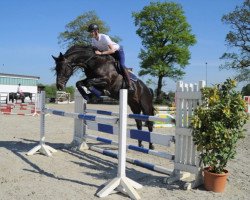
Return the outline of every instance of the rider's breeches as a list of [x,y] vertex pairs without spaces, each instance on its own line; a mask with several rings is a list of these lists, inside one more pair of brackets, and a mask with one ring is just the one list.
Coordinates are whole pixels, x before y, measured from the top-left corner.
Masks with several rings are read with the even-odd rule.
[[125,55],[123,49],[122,45],[121,47],[120,45],[120,49],[116,51],[115,50],[114,57],[114,58],[120,62],[120,66],[124,68],[125,68]]

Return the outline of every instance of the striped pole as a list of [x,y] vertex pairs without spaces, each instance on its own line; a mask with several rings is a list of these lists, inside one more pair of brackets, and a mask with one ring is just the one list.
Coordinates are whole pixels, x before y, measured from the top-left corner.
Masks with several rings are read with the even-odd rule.
[[[132,164],[134,164],[141,167],[145,168],[149,170],[154,171],[165,174],[169,175],[172,174],[173,170],[174,169],[168,169],[161,166],[150,163],[135,159],[129,158],[131,157],[126,157],[126,161]],[[104,155],[107,156],[114,158],[118,158],[118,154],[117,153],[110,150],[105,150],[101,148],[94,146],[90,146],[90,149],[94,151]]]
[[[173,161],[175,156],[171,154],[169,154],[165,152],[161,152],[154,150],[148,149],[143,147],[139,147],[134,145],[126,145],[126,147],[127,149],[139,152],[146,154],[153,155],[159,157],[160,157]],[[114,145],[117,146],[119,145],[119,143],[115,141],[105,138],[93,135],[88,134],[83,138],[88,139],[94,140],[108,144]]]

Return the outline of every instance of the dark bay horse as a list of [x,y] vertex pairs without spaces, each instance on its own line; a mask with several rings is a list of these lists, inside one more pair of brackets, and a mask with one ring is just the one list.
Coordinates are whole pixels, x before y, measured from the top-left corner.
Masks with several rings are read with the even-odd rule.
[[15,99],[17,101],[19,98],[23,104],[25,99],[27,97],[29,97],[32,102],[32,93],[27,92],[23,92],[21,96],[20,94],[16,92],[13,92],[9,93],[9,101],[12,101],[13,104]]
[[[64,55],[61,52],[58,57],[51,56],[54,58],[56,65],[55,69],[57,77],[56,80],[57,90],[63,90],[66,84],[69,79],[78,69],[82,69],[86,76],[86,78],[77,82],[76,86],[83,98],[88,99],[90,94],[87,93],[83,88],[87,88],[93,93],[100,95],[104,94],[110,97],[119,100],[119,90],[126,87],[126,85],[122,75],[118,73],[117,66],[117,62],[112,56],[108,55],[96,55],[94,47],[88,46],[82,46],[76,45],[68,49]],[[135,90],[133,93],[128,92],[128,104],[134,114],[140,114],[141,112],[146,115],[154,115],[153,99],[153,95],[152,90],[147,87],[139,78],[137,81],[132,81],[132,85]],[[138,130],[142,130],[142,121],[135,119]],[[147,122],[147,125],[150,132],[154,131],[153,130],[153,122]],[[150,143],[148,148],[153,149],[154,147],[152,143]],[[143,142],[139,141],[138,145],[142,147],[142,143]]]

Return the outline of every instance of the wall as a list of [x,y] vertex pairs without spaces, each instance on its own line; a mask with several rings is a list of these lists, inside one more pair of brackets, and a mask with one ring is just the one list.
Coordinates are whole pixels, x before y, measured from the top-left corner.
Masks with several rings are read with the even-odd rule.
[[[13,92],[17,92],[17,89],[18,85],[0,85],[0,92],[5,92],[3,93],[7,92],[8,93]],[[22,86],[21,84],[21,88],[23,92],[37,93],[37,86]]]

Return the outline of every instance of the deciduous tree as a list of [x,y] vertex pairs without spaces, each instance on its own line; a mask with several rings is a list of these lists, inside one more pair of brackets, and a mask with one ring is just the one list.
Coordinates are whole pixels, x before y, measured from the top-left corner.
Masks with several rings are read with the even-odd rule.
[[[92,23],[94,23],[98,25],[101,33],[108,34],[110,30],[110,29],[106,23],[99,18],[95,12],[96,11],[90,11],[85,13],[84,13],[72,21],[68,23],[65,27],[65,31],[60,33],[58,37],[59,43],[62,44],[66,45],[68,47],[78,44],[79,45],[89,45],[90,43],[90,36],[87,30],[88,30],[88,26]],[[119,41],[121,39],[120,38],[116,36],[113,37],[109,36],[115,41]]]
[[188,48],[196,43],[195,36],[191,32],[191,27],[188,23],[180,4],[168,2],[151,2],[150,5],[146,6],[139,12],[134,12],[133,15],[135,24],[138,28],[136,32],[141,38],[143,47],[138,57],[141,59],[141,69],[139,73],[141,75],[145,75],[150,74],[150,75],[158,78],[157,91],[157,97],[159,97],[162,88],[163,78],[166,77],[176,80],[180,78],[185,74],[184,70],[185,66],[189,64],[188,62],[191,56]]
[[227,14],[222,17],[222,22],[230,26],[231,30],[229,32],[226,36],[226,41],[228,48],[229,52],[224,53],[221,57],[221,59],[226,60],[224,64],[219,67],[229,69],[234,69],[238,73],[237,77],[238,81],[250,81],[250,68],[249,70],[250,64],[250,0],[245,0],[242,6],[236,6],[234,11]]

